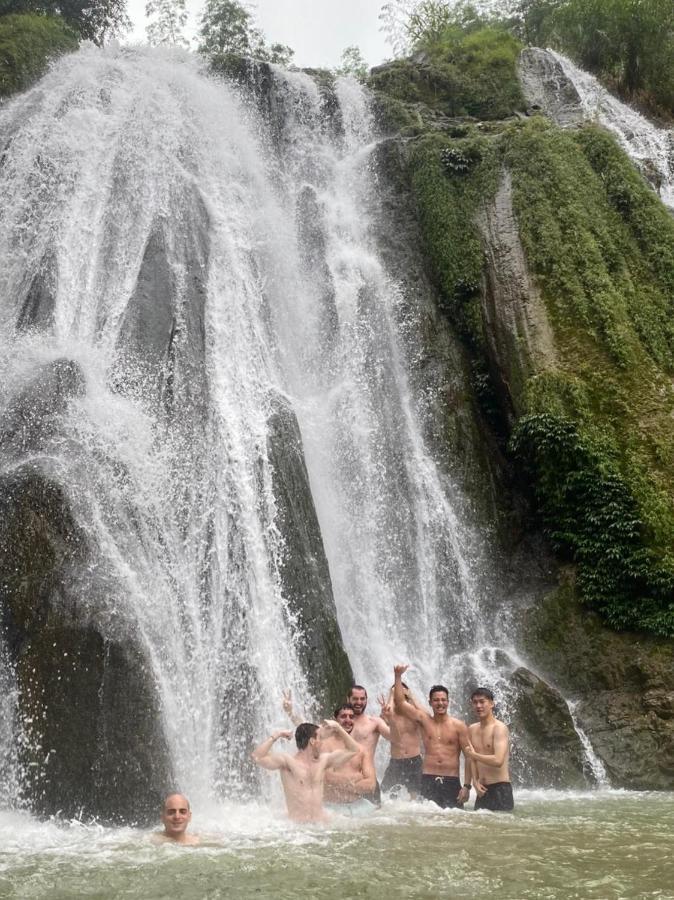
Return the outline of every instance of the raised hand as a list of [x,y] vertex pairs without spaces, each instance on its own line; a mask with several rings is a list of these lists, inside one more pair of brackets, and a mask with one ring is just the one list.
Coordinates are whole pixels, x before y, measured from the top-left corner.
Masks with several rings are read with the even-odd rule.
[[394,666],[394,674],[396,677],[404,675],[405,672],[410,668],[409,664],[405,665],[399,664]]
[[287,689],[282,691],[282,709],[288,716],[292,716],[293,710],[291,689]]
[[275,740],[283,739],[284,740],[290,740],[293,736],[294,732],[290,730],[282,730],[275,732],[273,736]]

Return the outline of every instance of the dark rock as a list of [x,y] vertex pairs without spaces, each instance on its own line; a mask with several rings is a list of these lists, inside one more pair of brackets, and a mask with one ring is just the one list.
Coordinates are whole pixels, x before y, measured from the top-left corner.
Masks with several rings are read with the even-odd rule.
[[22,304],[17,321],[17,326],[19,330],[32,329],[48,331],[52,326],[55,301],[56,279],[56,261],[53,254],[47,254],[38,270],[33,276]]
[[328,703],[330,708],[342,698],[352,681],[351,668],[342,644],[327,561],[309,484],[299,428],[294,413],[285,400],[278,396],[275,403],[276,409],[269,423],[269,456],[273,471],[273,485],[278,507],[278,524],[285,541],[285,550],[281,567],[284,594],[298,626],[300,658],[314,696]]
[[494,373],[505,401],[504,405],[520,415],[524,385],[529,377],[542,369],[555,367],[557,359],[554,337],[540,292],[529,273],[527,264],[512,203],[512,180],[507,170],[502,176],[499,188],[493,201],[483,207],[477,221],[482,236],[485,256],[485,288],[482,294],[482,312],[485,336],[488,348],[490,369]]
[[582,609],[575,596],[572,585],[567,584],[527,612],[522,628],[522,635],[529,657],[568,694],[579,700],[576,712],[578,721],[590,740],[595,751],[605,766],[613,784],[632,789],[652,789],[671,790],[674,786],[674,641],[646,636],[613,632],[602,625],[598,617]]
[[86,391],[85,379],[81,369],[77,363],[66,359],[58,359],[40,368],[37,374],[19,394],[11,400],[4,412],[0,428],[0,451],[13,457],[42,450],[58,431],[58,424],[71,399],[83,396]]
[[158,799],[171,781],[167,747],[159,724],[158,701],[140,649],[133,637],[120,634],[106,639],[96,623],[96,609],[87,602],[96,591],[87,575],[90,552],[86,538],[73,519],[66,496],[56,482],[39,466],[27,463],[0,479],[0,607],[3,629],[17,677],[19,716],[23,731],[19,752],[26,803],[38,814],[95,817],[105,821],[148,822],[155,819]]
[[528,784],[541,784],[557,788],[570,788],[587,786],[583,769],[583,750],[566,702],[557,690],[526,668],[520,667],[513,672],[510,679],[513,695],[511,726],[513,737],[513,776],[515,780]]

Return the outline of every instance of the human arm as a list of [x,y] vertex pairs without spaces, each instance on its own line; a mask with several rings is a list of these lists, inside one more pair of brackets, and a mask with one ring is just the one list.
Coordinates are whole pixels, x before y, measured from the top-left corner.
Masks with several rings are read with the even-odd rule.
[[394,687],[393,692],[394,708],[395,712],[419,723],[423,722],[426,715],[422,710],[418,709],[412,704],[405,699],[404,690],[402,683],[402,676],[408,669],[409,665],[396,665],[394,668]]
[[275,770],[288,768],[288,758],[286,754],[271,753],[271,749],[276,741],[280,739],[289,740],[292,736],[292,731],[281,730],[274,733],[257,747],[251,754],[252,758],[256,764],[268,770]]
[[507,728],[503,723],[499,723],[494,729],[493,742],[493,754],[487,754],[478,753],[469,742],[468,747],[464,750],[464,754],[475,762],[494,768],[501,768],[505,763],[507,758],[509,746],[509,733]]
[[299,726],[304,721],[300,715],[295,711],[292,702],[291,689],[282,691],[282,706],[283,710],[295,726]]
[[385,721],[383,717],[375,717],[376,723],[376,730],[379,734],[381,736],[390,741],[390,728],[389,724]]
[[322,755],[322,761],[325,768],[337,768],[350,759],[361,750],[357,742],[334,720],[325,720],[322,725],[322,729],[326,732],[334,735],[340,739],[344,745],[344,749],[332,751]]

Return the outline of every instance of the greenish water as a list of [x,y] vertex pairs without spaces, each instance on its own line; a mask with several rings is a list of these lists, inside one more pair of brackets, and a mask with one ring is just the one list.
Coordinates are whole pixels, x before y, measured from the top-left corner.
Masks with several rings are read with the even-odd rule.
[[503,900],[580,900],[624,898],[674,898],[674,794],[606,792],[570,793],[520,791],[516,798],[517,810],[514,815],[444,811],[427,804],[391,803],[367,820],[335,820],[326,827],[297,827],[287,822],[278,809],[254,805],[196,810],[192,830],[210,833],[213,844],[195,849],[151,845],[146,833],[127,829],[107,829],[93,825],[40,823],[23,814],[0,812],[0,897],[17,898],[195,898],[382,898],[499,898]]

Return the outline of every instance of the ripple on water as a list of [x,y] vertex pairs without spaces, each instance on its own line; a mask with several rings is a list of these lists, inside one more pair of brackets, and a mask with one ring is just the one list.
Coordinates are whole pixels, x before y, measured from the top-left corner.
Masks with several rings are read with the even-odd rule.
[[0,896],[23,898],[164,898],[179,890],[181,900],[212,898],[274,898],[319,897],[323,900],[354,897],[393,900],[450,897],[497,897],[501,900],[632,900],[636,898],[674,899],[674,867],[668,852],[674,837],[674,795],[616,792],[578,793],[519,791],[516,815],[442,811],[431,805],[392,801],[366,820],[336,818],[327,825],[301,827],[288,822],[278,808],[256,804],[211,806],[196,813],[193,828],[208,837],[209,845],[196,849],[152,845],[146,832],[128,828],[113,829],[94,824],[41,822],[24,813],[0,812]]

